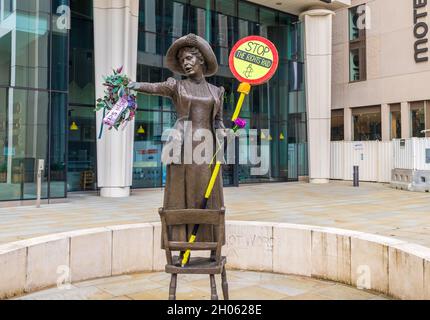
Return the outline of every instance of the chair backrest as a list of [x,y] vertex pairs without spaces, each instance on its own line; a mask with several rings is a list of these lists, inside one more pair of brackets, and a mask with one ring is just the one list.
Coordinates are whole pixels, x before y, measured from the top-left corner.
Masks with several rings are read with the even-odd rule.
[[[204,209],[189,209],[167,210],[160,208],[159,210],[162,226],[162,236],[168,264],[172,264],[172,251],[184,251],[188,250],[205,251],[205,250],[216,251],[216,260],[219,262],[221,258],[221,251],[225,234],[225,208],[221,208],[220,210]],[[196,242],[192,243],[181,241],[172,241],[169,237],[169,230],[171,226],[191,225],[210,225],[215,226],[217,242]]]

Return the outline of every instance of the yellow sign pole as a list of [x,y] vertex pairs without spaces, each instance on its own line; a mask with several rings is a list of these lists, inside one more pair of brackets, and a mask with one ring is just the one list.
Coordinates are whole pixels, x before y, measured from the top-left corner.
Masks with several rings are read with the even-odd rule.
[[251,89],[251,85],[247,83],[240,83],[239,88],[238,86],[238,91],[240,94],[240,96],[234,113],[232,117],[232,121],[234,122],[239,116],[245,97],[249,94]]
[[[268,40],[264,38],[256,36],[250,36],[241,40],[236,44],[231,52],[229,60],[230,69],[237,79],[241,82],[237,90],[240,94],[235,110],[232,117],[232,122],[235,123],[239,116],[246,96],[250,93],[251,88],[251,84],[256,85],[267,82],[274,74],[278,66],[279,57],[275,46]],[[217,161],[206,192],[202,208],[206,209],[208,200],[211,194],[218,175],[220,170],[221,162]],[[189,240],[189,244],[195,242],[199,225],[195,225]],[[181,263],[183,268],[188,262],[190,254],[189,248],[183,255]],[[209,165],[213,165],[217,155],[223,148],[224,141],[218,148]],[[239,126],[237,125],[233,129],[235,133]]]
[[[240,93],[240,96],[236,106],[235,111],[232,117],[232,122],[234,122],[239,116],[245,97],[249,94],[251,89],[251,85],[247,83],[241,83],[238,88],[238,92]],[[204,201],[202,207],[206,209],[208,199],[210,198],[212,191],[220,170],[221,162],[217,161],[208,186],[205,195]],[[187,249],[182,258],[181,266],[184,267],[188,262],[190,254],[191,249]],[[189,240],[189,243],[195,243],[196,237],[198,231],[199,225],[195,225]],[[223,146],[223,143],[218,149],[213,158],[210,164],[212,164],[216,156]]]
[[[238,119],[241,110],[246,96],[250,93],[251,87],[251,85],[247,83],[241,83],[239,86],[237,91],[240,93],[239,99],[236,105],[236,107],[232,117],[232,122],[233,122]],[[222,143],[218,148],[213,157],[210,164],[211,165],[213,164],[215,159],[218,154],[222,149],[224,145],[224,143]]]
[[[202,204],[203,209],[206,209],[207,203],[212,191],[217,178],[220,171],[221,163],[219,160],[216,164],[210,180],[206,191],[203,206]],[[198,231],[199,225],[195,225],[189,240],[189,243],[194,243],[196,239],[196,236]],[[190,253],[190,249],[188,249],[183,256],[182,262],[181,264],[183,268],[188,262],[189,257]]]

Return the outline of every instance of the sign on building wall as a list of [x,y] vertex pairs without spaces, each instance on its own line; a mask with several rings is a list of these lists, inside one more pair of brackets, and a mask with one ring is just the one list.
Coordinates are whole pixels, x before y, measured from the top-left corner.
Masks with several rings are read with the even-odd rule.
[[427,19],[428,13],[427,8],[428,0],[413,0],[414,24],[414,36],[416,40],[414,46],[414,55],[416,63],[426,62],[429,60],[428,47],[428,34],[429,28],[427,23]]

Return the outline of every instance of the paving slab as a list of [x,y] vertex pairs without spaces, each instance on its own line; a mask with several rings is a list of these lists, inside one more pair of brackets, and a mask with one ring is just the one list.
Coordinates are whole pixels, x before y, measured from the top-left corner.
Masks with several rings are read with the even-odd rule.
[[[227,209],[227,220],[283,222],[341,228],[388,236],[430,247],[430,193],[417,193],[393,189],[386,184],[370,183],[360,183],[360,188],[353,188],[351,182],[339,181],[332,181],[324,186],[305,183],[281,183],[246,185],[225,188],[225,205]],[[159,221],[158,210],[162,203],[164,189],[134,189],[130,198],[101,198],[95,193],[70,193],[66,203],[43,205],[40,209],[29,207],[0,208],[0,244],[59,232],[116,225]],[[0,207],[6,204],[0,202]]]
[[[227,275],[229,282],[229,291],[230,299],[245,300],[339,300],[366,300],[389,299],[379,294],[329,282],[304,277],[264,273],[238,271],[228,270]],[[15,298],[19,300],[68,300],[72,299],[91,300],[167,300],[169,293],[169,284],[170,278],[163,273],[144,273],[125,278],[116,277],[113,284],[111,278],[99,279],[91,284],[87,281],[83,285],[79,283],[74,285],[68,290],[55,288]],[[209,277],[198,275],[178,275],[177,290],[177,300],[210,300],[210,294]],[[220,277],[216,275],[217,289],[219,297],[222,300]],[[197,281],[191,281],[194,277]]]

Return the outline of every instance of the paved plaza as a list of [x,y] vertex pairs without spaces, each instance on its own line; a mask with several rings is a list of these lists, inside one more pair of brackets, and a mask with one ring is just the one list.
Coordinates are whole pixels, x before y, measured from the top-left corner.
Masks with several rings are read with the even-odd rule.
[[[332,282],[300,277],[265,273],[234,271],[229,270],[227,274],[229,285],[230,299],[239,300],[362,300],[387,300],[385,296]],[[133,275],[127,275],[87,281],[71,285],[68,290],[55,288],[46,290],[17,298],[25,300],[164,300],[168,298],[170,275],[163,273],[144,273]],[[209,275],[178,275],[177,300],[210,300]],[[220,299],[222,299],[222,293],[220,279],[216,275],[217,285],[217,291]]]
[[[361,183],[359,188],[353,188],[351,182],[332,181],[329,185],[318,185],[303,183],[280,183],[249,185],[243,185],[238,188],[225,188],[225,202],[228,220],[284,222],[349,229],[392,237],[430,247],[430,193],[416,193],[392,189],[388,185],[372,183]],[[145,189],[135,190],[130,198],[99,198],[95,193],[79,194],[70,193],[66,203],[44,205],[39,209],[27,207],[0,208],[0,244],[43,235],[80,229],[114,225],[159,221],[158,208],[162,203],[163,189]]]

